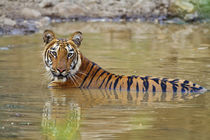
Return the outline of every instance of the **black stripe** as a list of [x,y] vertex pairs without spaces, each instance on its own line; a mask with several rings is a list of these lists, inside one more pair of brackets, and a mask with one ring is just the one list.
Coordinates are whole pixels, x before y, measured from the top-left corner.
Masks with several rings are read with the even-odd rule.
[[110,91],[111,89],[112,83],[111,81],[109,88]]
[[[147,92],[149,87],[148,77],[141,77],[142,81],[143,79],[143,84],[145,88],[146,93]],[[144,92],[144,91],[143,90],[143,92]]]
[[139,92],[139,84],[137,80],[136,85],[136,92]]
[[161,84],[162,92],[166,92],[166,90],[167,86],[165,81],[163,80],[165,79],[161,80]]
[[46,66],[51,67],[47,64],[49,63],[49,59],[47,57],[47,61],[48,62],[44,61],[46,65]]
[[[102,75],[106,73],[106,71],[103,71],[98,77],[96,81],[97,82]],[[108,72],[108,74],[109,74],[109,73]]]
[[185,93],[185,88],[181,88],[181,92],[184,93]]
[[[78,56],[77,54],[76,62],[72,68],[73,69],[75,69],[76,65],[78,62]],[[72,63],[74,62],[73,60]]]
[[84,79],[81,85],[80,84],[80,88],[81,88],[89,75],[95,65],[95,63],[92,63],[92,65],[88,73]]
[[130,77],[129,75],[127,82],[127,91],[130,91],[130,88],[133,82],[133,76]]
[[173,87],[173,91],[174,93],[177,92],[177,87],[178,85],[177,84],[173,84],[172,89]]
[[178,87],[177,83],[179,80],[180,79],[175,79],[172,81],[168,81],[172,84],[173,92],[176,93],[177,91],[177,87]]
[[181,92],[184,93],[185,93],[186,90],[189,91],[189,88],[187,86],[189,85],[186,85],[185,80],[183,84],[181,84],[182,89],[181,87]]
[[109,81],[110,81],[113,75],[114,74],[111,74],[108,79],[105,85],[105,90],[107,86]]
[[119,81],[120,78],[121,80],[121,76],[117,76],[119,77],[115,80],[114,85],[114,90],[115,90],[117,85]]
[[139,94],[138,96],[139,92],[139,84],[137,80],[136,82],[136,98],[138,98]]
[[101,68],[99,67],[94,74],[89,83],[87,87],[88,89],[89,87],[92,82],[94,78],[97,73]]
[[193,87],[192,86],[193,93],[196,92],[200,91],[199,90],[199,88]]
[[152,78],[151,80],[155,81],[158,85],[159,83],[159,78]]
[[154,94],[156,92],[156,88],[153,84],[152,86],[152,90]]
[[105,81],[105,80],[107,77],[109,73],[108,73],[104,79],[103,80],[100,86],[98,87],[101,88],[103,84]]

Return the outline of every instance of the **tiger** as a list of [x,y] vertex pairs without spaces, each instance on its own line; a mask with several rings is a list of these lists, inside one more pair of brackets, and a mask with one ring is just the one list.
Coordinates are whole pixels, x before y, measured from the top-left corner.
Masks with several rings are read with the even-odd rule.
[[82,54],[79,48],[80,48],[83,39],[82,32],[78,31],[74,32],[68,39],[61,39],[57,38],[52,30],[45,30],[43,34],[44,50],[43,54],[43,58],[46,69],[49,73],[52,79],[48,86],[50,88],[75,88],[98,89],[114,90],[125,91],[148,92],[166,92],[199,93],[203,93],[207,91],[204,87],[187,80],[173,79],[163,78],[148,76],[139,76],[131,75],[133,76],[118,75],[107,71],[102,68],[97,64],[91,61]]

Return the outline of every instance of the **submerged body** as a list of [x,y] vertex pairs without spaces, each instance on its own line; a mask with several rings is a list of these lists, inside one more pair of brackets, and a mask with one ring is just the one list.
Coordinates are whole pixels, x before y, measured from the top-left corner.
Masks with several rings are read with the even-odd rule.
[[57,39],[52,31],[46,30],[43,37],[45,44],[44,59],[46,66],[46,68],[50,73],[52,77],[52,81],[49,85],[49,87],[61,88],[63,87],[74,88],[72,87],[79,88],[91,88],[117,90],[121,90],[143,92],[205,92],[206,89],[198,85],[186,80],[159,78],[147,76],[143,77],[139,76],[130,76],[116,75],[106,71],[96,64],[92,62],[82,55],[82,53],[78,50],[82,40],[82,32],[75,32],[69,40]]

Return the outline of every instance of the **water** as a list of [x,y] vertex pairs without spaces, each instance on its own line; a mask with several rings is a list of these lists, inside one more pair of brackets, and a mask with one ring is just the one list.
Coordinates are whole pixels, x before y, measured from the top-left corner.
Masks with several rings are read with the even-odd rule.
[[[143,139],[152,140],[161,139],[165,140],[172,139],[177,140],[196,139],[205,140],[210,139],[210,116],[210,92],[200,95],[188,95],[168,93],[164,94],[158,93],[154,95],[151,93],[145,94],[141,93],[137,95],[136,93],[119,92],[91,89],[93,90],[67,89],[48,89],[47,86],[49,80],[45,74],[41,56],[43,47],[41,34],[36,34],[27,36],[8,36],[0,38],[0,139],[8,140],[13,139],[81,139],[85,140],[90,139],[126,139]],[[133,75],[148,75],[164,77],[185,79],[190,80],[210,89],[210,25],[161,25],[133,23],[124,24],[114,23],[66,23],[67,24],[53,24],[50,28],[54,30],[59,36],[68,38],[70,33],[74,31],[79,30],[84,33],[84,37],[81,49],[84,55],[105,69],[114,73]]]

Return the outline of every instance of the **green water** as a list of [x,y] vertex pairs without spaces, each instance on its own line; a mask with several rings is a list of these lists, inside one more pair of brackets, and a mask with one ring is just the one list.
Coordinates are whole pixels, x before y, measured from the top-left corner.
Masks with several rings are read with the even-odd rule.
[[[41,55],[43,50],[41,33],[27,36],[8,36],[0,38],[0,139],[10,140],[11,139],[74,139],[90,140],[99,139],[116,139],[125,140],[129,139],[166,140],[170,139],[177,140],[206,140],[210,139],[210,92],[200,95],[188,95],[168,93],[163,94],[159,93],[153,95],[153,93],[132,93],[101,90],[59,89],[48,89],[47,85],[49,81],[44,68]],[[114,73],[130,75],[147,75],[174,78],[186,79],[192,81],[210,89],[210,25],[161,25],[133,23],[124,24],[112,23],[67,23],[53,25],[49,28],[54,30],[59,36],[68,38],[70,33],[79,30],[83,32],[84,36],[81,48],[80,48],[84,55],[105,69]]]

